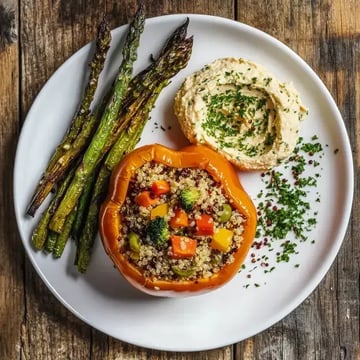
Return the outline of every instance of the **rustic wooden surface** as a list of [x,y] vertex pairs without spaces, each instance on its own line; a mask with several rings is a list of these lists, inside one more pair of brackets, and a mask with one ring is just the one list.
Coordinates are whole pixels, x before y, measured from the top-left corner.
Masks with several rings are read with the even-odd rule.
[[[360,0],[278,0],[274,1],[232,0],[149,0],[145,1],[148,16],[176,13],[200,13],[216,15],[238,20],[263,30],[279,39],[296,51],[310,64],[327,86],[337,102],[347,127],[353,149],[356,185],[352,219],[342,248],[331,269],[314,293],[290,315],[264,332],[233,346],[197,353],[170,353],[142,349],[108,337],[80,321],[60,304],[42,282],[26,258],[16,228],[12,201],[12,172],[18,135],[26,115],[37,93],[58,66],[79,48],[94,38],[96,25],[103,11],[107,12],[112,28],[124,24],[135,11],[136,1],[36,0],[0,0],[0,235],[0,359],[215,359],[360,359],[359,322],[359,270],[360,254],[359,201],[360,127]],[[17,39],[7,35],[13,14],[13,30],[18,34]]]

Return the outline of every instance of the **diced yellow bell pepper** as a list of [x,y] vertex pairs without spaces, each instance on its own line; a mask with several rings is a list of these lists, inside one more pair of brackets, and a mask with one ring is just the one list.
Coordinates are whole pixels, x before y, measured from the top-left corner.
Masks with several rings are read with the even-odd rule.
[[233,231],[223,228],[221,228],[216,230],[212,237],[211,246],[212,248],[220,251],[225,252],[229,251],[232,241],[233,235]]
[[152,209],[150,213],[150,218],[151,220],[156,218],[157,217],[163,217],[167,215],[168,211],[168,204],[166,203],[162,203],[164,204],[161,204]]
[[132,251],[129,256],[132,260],[136,261],[139,260],[140,256],[139,253],[134,252]]

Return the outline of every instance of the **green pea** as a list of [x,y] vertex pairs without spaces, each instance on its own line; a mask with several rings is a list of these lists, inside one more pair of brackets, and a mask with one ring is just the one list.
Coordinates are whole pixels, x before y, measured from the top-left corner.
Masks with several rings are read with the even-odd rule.
[[232,209],[230,205],[226,203],[223,206],[222,212],[220,213],[218,221],[222,223],[223,223],[227,222],[230,218],[232,214]]
[[130,232],[128,236],[129,244],[130,248],[133,252],[138,253],[140,252],[140,239],[139,235],[134,232]]
[[192,268],[184,269],[180,269],[180,268],[176,266],[172,266],[171,268],[173,272],[177,275],[181,277],[188,277],[194,274],[194,269]]

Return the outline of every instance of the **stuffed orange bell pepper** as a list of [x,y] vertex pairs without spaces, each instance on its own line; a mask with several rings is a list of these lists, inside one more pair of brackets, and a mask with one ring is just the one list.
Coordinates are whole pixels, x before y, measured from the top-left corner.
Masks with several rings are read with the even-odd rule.
[[[228,282],[239,270],[250,248],[255,235],[256,225],[256,210],[250,198],[241,185],[236,172],[230,163],[216,152],[207,147],[199,145],[192,145],[178,151],[156,144],[141,147],[128,154],[118,165],[113,172],[108,195],[102,206],[100,217],[100,233],[105,250],[121,274],[134,286],[142,291],[153,295],[170,297],[200,294],[217,288]],[[181,226],[172,226],[174,219],[179,212],[186,213],[187,221]],[[147,191],[150,199],[156,199],[153,204],[143,204],[135,199]],[[201,231],[199,227],[205,219],[211,219],[211,231]],[[154,192],[158,185],[166,183],[166,191]],[[158,211],[160,205],[162,212]]]

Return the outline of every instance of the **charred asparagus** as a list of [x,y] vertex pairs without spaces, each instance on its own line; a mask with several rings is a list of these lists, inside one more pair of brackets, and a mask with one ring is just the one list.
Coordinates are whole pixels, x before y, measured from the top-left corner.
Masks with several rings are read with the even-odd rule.
[[[150,113],[161,91],[168,83],[173,76],[186,66],[190,58],[193,38],[185,39],[186,31],[184,37],[180,42],[178,37],[172,36],[173,42],[168,42],[166,46],[166,51],[162,52],[157,63],[168,65],[152,85],[153,89],[157,84],[157,88],[153,90],[142,108],[138,110],[127,129],[123,130],[119,135],[117,140],[112,147],[101,168],[94,187],[83,229],[79,241],[76,259],[77,268],[81,272],[85,272],[89,264],[91,252],[96,236],[98,229],[98,219],[100,204],[104,199],[112,170],[126,153],[131,151],[135,147],[139,140]],[[128,98],[135,97],[136,90],[133,87]],[[132,83],[136,83],[139,80],[137,75]],[[146,70],[152,71],[153,65]],[[183,24],[177,31],[184,28]],[[174,59],[167,62],[165,60]]]
[[99,125],[83,156],[80,164],[77,168],[73,179],[49,224],[49,228],[58,233],[62,232],[66,218],[74,208],[81,194],[86,183],[94,170],[105,154],[104,147],[112,133],[115,126],[119,111],[126,93],[132,74],[133,64],[137,57],[137,50],[139,43],[141,34],[144,28],[145,18],[143,5],[140,7],[133,21],[130,25],[125,44],[123,48],[123,58],[116,81],[114,85],[114,91],[110,100],[103,114]]
[[[56,149],[50,160],[48,165],[35,191],[27,210],[27,214],[33,216],[38,208],[42,203],[54,186],[64,174],[73,161],[84,148],[93,132],[94,127],[96,124],[96,117],[90,112],[90,108],[97,86],[99,77],[104,65],[105,59],[110,46],[111,36],[108,26],[104,17],[98,28],[95,52],[89,66],[90,68],[89,80],[84,92],[83,98],[79,108],[74,117],[67,133]],[[73,142],[77,139],[80,132],[83,132],[81,143],[77,142],[73,147]],[[70,153],[71,149],[71,156],[65,156]]]

